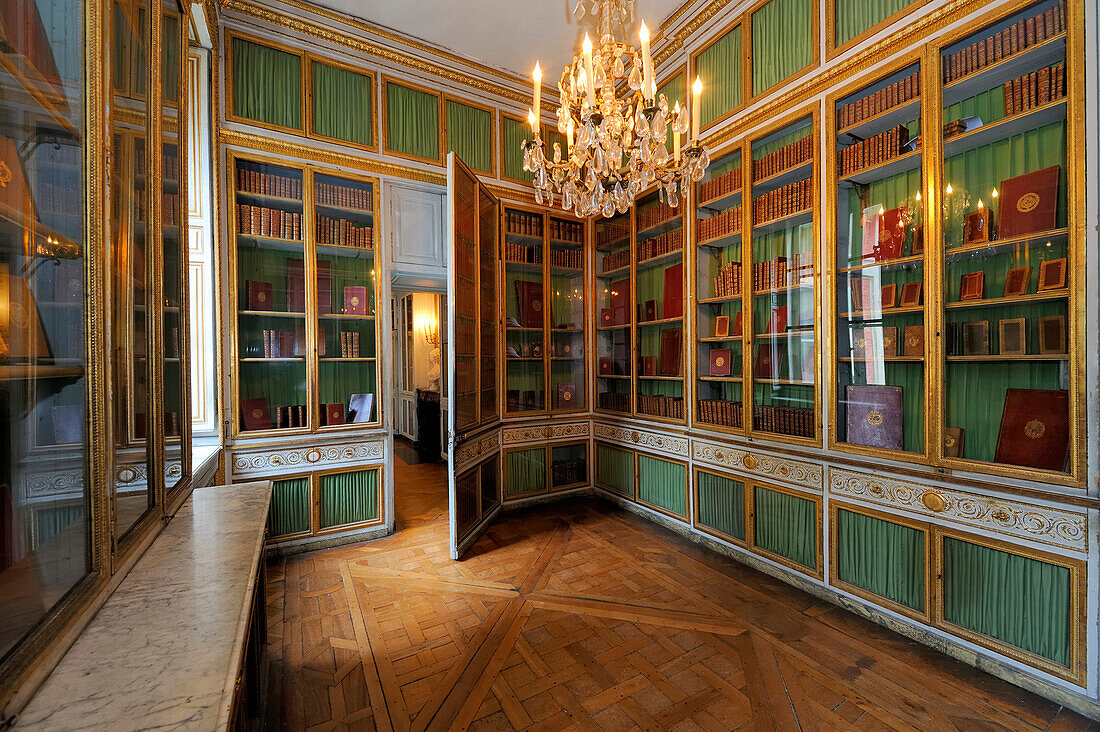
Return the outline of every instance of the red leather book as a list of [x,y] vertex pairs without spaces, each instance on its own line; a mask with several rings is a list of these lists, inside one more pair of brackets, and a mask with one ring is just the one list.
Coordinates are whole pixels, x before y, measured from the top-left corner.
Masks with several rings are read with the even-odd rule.
[[542,283],[523,280],[516,280],[515,285],[516,295],[519,307],[520,319],[523,327],[534,328],[543,327],[543,292]]
[[261,398],[241,399],[241,416],[243,425],[245,430],[257,430],[270,429],[272,426],[271,416],[266,398]]
[[319,314],[333,314],[333,309],[332,303],[333,297],[331,263],[327,260],[317,260],[316,264],[317,270],[317,308]]
[[619,280],[611,283],[611,302],[612,308],[615,312],[615,325],[629,324],[630,307],[629,309],[630,295],[630,278]]
[[787,306],[779,306],[772,309],[765,333],[771,334],[782,333],[786,332],[788,321],[788,311]]
[[1055,228],[1060,166],[1056,165],[1019,176],[1003,180],[1001,184],[1000,205],[997,232],[999,240]]
[[364,286],[345,286],[343,292],[344,302],[343,306],[345,314],[352,315],[367,315],[367,288]]
[[270,282],[246,280],[247,298],[247,306],[249,310],[260,311],[272,311],[272,286]]
[[765,342],[759,346],[754,363],[753,378],[774,379],[780,378],[780,369],[782,364],[786,359],[787,348],[785,343]]
[[1057,471],[1064,470],[1068,451],[1069,437],[1069,399],[1067,390],[1051,390],[1010,389],[1006,393],[994,462]]
[[612,375],[612,359],[609,357],[600,357],[598,363],[598,374],[601,376],[607,376]]
[[665,376],[681,376],[682,349],[682,328],[670,328],[661,332],[658,362],[658,375]]
[[886,211],[881,218],[881,228],[878,235],[877,261],[883,261],[901,258],[905,237],[905,230],[910,217],[909,208],[903,206]]
[[557,388],[557,407],[561,409],[570,409],[576,407],[576,388],[574,383],[566,383],[564,384],[559,384]]
[[344,403],[325,403],[323,407],[324,424],[329,426],[336,425],[340,425],[344,424]]
[[736,313],[733,325],[730,331],[730,337],[736,336],[739,337],[743,335],[743,323],[742,312],[740,311]]
[[901,449],[903,445],[902,399],[903,391],[901,387],[876,385],[848,385],[846,393],[847,401],[847,443],[890,449]]
[[709,370],[708,372],[710,376],[729,376],[731,372],[731,349],[712,349],[709,353]]
[[684,310],[683,281],[683,263],[678,263],[664,270],[664,293],[661,317],[666,318],[682,317]]

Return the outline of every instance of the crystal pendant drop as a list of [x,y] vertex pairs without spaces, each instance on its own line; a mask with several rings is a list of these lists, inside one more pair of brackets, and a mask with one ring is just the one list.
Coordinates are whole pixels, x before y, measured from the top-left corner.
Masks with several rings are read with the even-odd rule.
[[618,79],[622,78],[625,74],[625,67],[621,56],[617,55],[612,68],[612,72],[615,78]]
[[653,161],[655,165],[660,166],[667,164],[669,157],[667,149],[664,145],[659,145],[656,149],[653,155]]
[[586,14],[586,10],[585,5],[583,0],[577,3],[573,11],[574,16],[579,20],[583,19]]
[[641,70],[638,65],[634,65],[630,74],[628,83],[630,88],[634,91],[640,90],[643,82]]

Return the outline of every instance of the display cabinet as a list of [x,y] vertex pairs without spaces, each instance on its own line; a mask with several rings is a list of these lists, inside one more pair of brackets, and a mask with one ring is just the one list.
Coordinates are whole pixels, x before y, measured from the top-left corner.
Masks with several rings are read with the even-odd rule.
[[504,452],[504,500],[507,501],[582,487],[589,484],[588,469],[588,446],[586,442],[567,442],[540,445],[508,450]]
[[596,411],[630,414],[632,394],[632,312],[631,242],[632,236],[630,213],[607,219],[597,219],[595,223],[595,281],[594,306],[596,310]]

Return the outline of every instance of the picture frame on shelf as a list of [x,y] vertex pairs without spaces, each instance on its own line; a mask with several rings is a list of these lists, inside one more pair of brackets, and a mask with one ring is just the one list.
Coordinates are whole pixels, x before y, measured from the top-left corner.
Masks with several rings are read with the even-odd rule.
[[730,332],[730,317],[727,315],[716,316],[714,332],[714,337],[721,338],[728,337]]
[[1001,319],[998,323],[998,342],[1000,355],[1026,355],[1026,318],[1012,318],[1010,319]]
[[1031,268],[1030,264],[1009,269],[1006,275],[1003,295],[1005,298],[1022,296],[1027,294]]
[[923,281],[916,281],[903,284],[900,297],[900,307],[917,307],[921,305],[923,290]]
[[881,308],[885,310],[895,308],[897,305],[897,285],[893,283],[881,286]]
[[984,356],[990,354],[989,333],[989,321],[968,321],[963,324],[963,356]]
[[960,286],[960,301],[977,300],[982,299],[984,295],[984,271],[978,271],[962,274]]
[[1067,259],[1064,257],[1055,259],[1043,261],[1040,265],[1037,291],[1042,292],[1054,290],[1064,289],[1066,285],[1066,273]]
[[1039,351],[1040,355],[1061,355],[1067,353],[1066,327],[1066,319],[1064,315],[1039,316],[1037,324],[1038,328]]
[[922,256],[924,252],[924,228],[922,224],[917,224],[912,227],[912,241],[910,255],[913,256]]

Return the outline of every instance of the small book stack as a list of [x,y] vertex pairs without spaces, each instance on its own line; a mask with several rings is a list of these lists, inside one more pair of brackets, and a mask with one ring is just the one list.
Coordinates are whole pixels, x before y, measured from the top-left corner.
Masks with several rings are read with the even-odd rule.
[[790,184],[757,197],[753,200],[753,222],[755,226],[774,220],[783,218],[809,209],[812,205],[811,195],[812,191],[811,181],[807,179]]
[[535,214],[531,214],[515,211],[506,211],[506,227],[507,233],[523,236],[538,237],[542,237],[542,216]]
[[920,72],[916,71],[904,78],[856,101],[843,105],[838,112],[838,125],[841,130],[851,127],[898,106],[903,105],[920,95]]
[[676,397],[661,395],[638,395],[638,412],[646,415],[679,419],[683,419],[684,415],[683,406],[683,397]]
[[289,428],[304,427],[308,426],[306,409],[306,405],[292,405],[288,406],[278,406],[276,412],[276,428]]
[[542,250],[540,246],[526,246],[518,243],[505,241],[504,246],[505,262],[536,264],[542,264]]
[[360,226],[350,221],[319,215],[317,223],[317,236],[319,244],[351,247],[369,249],[373,249],[373,228],[369,226]]
[[179,194],[173,193],[162,193],[162,225],[179,227],[179,215],[180,201]]
[[341,358],[360,358],[360,333],[354,331],[350,332],[344,331],[340,331],[341,353]]
[[572,243],[583,243],[583,224],[579,222],[563,221],[552,217],[549,222],[549,226],[550,238],[554,240]]
[[630,409],[630,394],[605,392],[597,394],[597,404],[600,409],[619,412],[628,412]]
[[716,400],[700,399],[698,404],[700,421],[709,424],[738,428],[742,427],[743,412],[741,403],[722,400]]
[[265,329],[263,332],[263,340],[264,358],[286,358],[294,356],[294,333],[287,331],[278,331]]
[[297,212],[291,212],[260,206],[245,204],[238,204],[237,208],[239,221],[239,233],[247,235],[253,235],[301,241],[301,214]]
[[604,226],[597,231],[596,238],[596,244],[601,247],[616,242],[626,239],[629,235],[629,226],[624,224],[622,225],[612,225]]
[[637,212],[637,227],[639,231],[648,229],[674,218],[678,215],[678,209],[672,207],[665,202],[658,201],[656,204],[644,209],[639,208]]
[[675,229],[655,237],[644,240],[638,243],[638,258],[640,262],[661,256],[665,254],[683,249],[683,229]]
[[812,269],[813,265],[812,252],[794,254],[790,257],[779,256],[764,262],[757,262],[753,264],[753,290],[768,290],[787,287],[796,284],[804,277],[812,277]]
[[720,267],[719,272],[713,279],[714,283],[714,297],[733,297],[741,295],[742,291],[742,265],[738,262],[731,261],[724,264]]
[[710,201],[730,194],[740,190],[742,186],[742,171],[740,166],[731,170],[706,182],[700,183],[699,194],[700,200],[704,202]]
[[551,266],[581,270],[583,266],[583,252],[579,249],[566,249],[564,250],[551,250],[549,257]]
[[790,168],[796,167],[812,159],[814,151],[814,136],[810,134],[803,138],[786,145],[753,161],[753,179],[758,181],[775,175]]
[[903,154],[905,147],[909,141],[909,132],[905,126],[899,125],[891,129],[845,148],[840,152],[840,161],[841,175],[845,176],[860,170],[886,162]]
[[698,222],[698,241],[704,242],[720,238],[741,231],[741,206],[722,211],[716,215]]
[[754,417],[754,429],[780,434],[803,437],[814,437],[814,410],[808,408],[786,407],[777,407],[758,405],[753,407]]
[[602,272],[608,272],[613,271],[628,265],[629,261],[630,253],[629,249],[627,249],[611,253],[605,254],[602,261]]
[[967,76],[1062,33],[1066,30],[1066,0],[1061,0],[1058,4],[1030,18],[1023,19],[993,35],[978,41],[943,59],[944,83],[951,83]]
[[368,212],[373,212],[373,193],[371,189],[354,188],[326,183],[319,183],[314,187],[318,205],[342,208],[353,209]]
[[1065,63],[1061,62],[1053,67],[1045,66],[1029,74],[1014,78],[1004,84],[1004,103],[1007,116],[1023,113],[1031,109],[1065,97]]
[[275,197],[302,200],[302,182],[294,178],[240,168],[237,172],[237,186],[239,192]]

